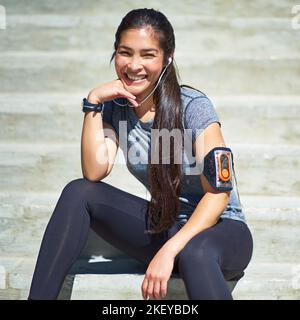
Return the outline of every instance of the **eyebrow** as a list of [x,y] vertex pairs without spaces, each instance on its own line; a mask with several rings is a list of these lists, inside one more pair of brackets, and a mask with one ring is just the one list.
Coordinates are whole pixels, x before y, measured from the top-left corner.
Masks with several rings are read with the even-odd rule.
[[[148,48],[140,50],[144,52],[154,51],[158,53],[158,50],[154,48]],[[131,48],[124,45],[120,45],[119,48],[127,49],[128,50],[132,51],[132,50]]]

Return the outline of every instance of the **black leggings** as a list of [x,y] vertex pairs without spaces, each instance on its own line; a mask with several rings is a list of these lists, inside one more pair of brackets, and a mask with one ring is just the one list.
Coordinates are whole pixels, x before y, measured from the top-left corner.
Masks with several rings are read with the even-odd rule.
[[[161,246],[178,231],[181,226],[176,222],[170,229],[158,234],[148,234],[144,232],[146,228],[146,214],[149,201],[121,190],[102,181],[98,182],[92,182],[84,178],[80,178],[72,181],[65,186],[57,203],[52,216],[47,226],[42,242],[32,281],[28,299],[56,299],[65,277],[80,254],[86,243],[90,225],[98,235],[111,244],[136,259],[148,265]],[[253,246],[252,237],[247,225],[242,222],[230,219],[219,219],[217,224],[193,237],[180,252],[175,259],[173,272],[178,273],[184,282],[189,299],[233,299],[226,281],[240,275],[247,266],[251,258]]]

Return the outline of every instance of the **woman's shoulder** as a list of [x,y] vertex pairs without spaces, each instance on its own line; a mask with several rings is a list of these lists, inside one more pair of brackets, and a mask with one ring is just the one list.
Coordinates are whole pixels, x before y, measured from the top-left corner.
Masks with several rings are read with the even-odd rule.
[[194,129],[204,129],[210,124],[214,122],[218,122],[221,126],[220,120],[217,114],[213,104],[209,98],[202,92],[194,88],[186,86],[181,86],[181,93],[183,104],[184,110],[183,114],[184,116],[184,120],[185,128]]
[[186,105],[191,101],[197,98],[207,98],[206,94],[199,90],[190,86],[186,85],[182,85],[180,86],[181,92],[181,97],[185,105]]
[[215,113],[215,109],[213,104],[209,97],[206,94],[199,90],[189,86],[183,85],[181,87],[181,98],[183,105],[183,110],[185,114],[189,112],[192,116],[196,113]]

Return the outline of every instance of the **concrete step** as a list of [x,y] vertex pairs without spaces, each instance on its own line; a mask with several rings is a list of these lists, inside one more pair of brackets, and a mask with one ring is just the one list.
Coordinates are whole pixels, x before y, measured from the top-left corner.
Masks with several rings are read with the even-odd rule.
[[[16,221],[18,220],[0,218],[0,229],[3,233],[1,234],[0,241],[1,246],[0,249],[0,255],[12,257],[15,256],[21,256],[25,258],[29,258],[36,257],[38,254],[43,236],[49,219],[39,220],[36,223],[33,219],[26,221],[22,220]],[[113,246],[98,236],[90,229],[86,245],[82,253],[82,257],[89,257],[99,252],[103,255],[110,257],[124,255],[124,252]],[[48,213],[50,217],[52,211]]]
[[[260,299],[265,300],[269,299],[273,300],[288,299],[299,299],[300,295],[300,289],[298,276],[296,272],[299,271],[299,265],[289,264],[251,264],[246,270],[245,276],[239,281],[233,291],[233,296],[235,300]],[[71,299],[77,300],[78,299],[103,299],[141,299],[140,294],[140,286],[145,275],[102,275],[91,274],[89,275],[76,275],[73,287]],[[183,282],[181,278],[176,278],[172,283],[168,283],[168,289],[172,295],[165,299],[187,299]],[[119,283],[117,291],[113,283]]]
[[[76,261],[65,280],[60,292],[59,299],[85,300],[102,299],[100,300],[131,299],[142,299],[140,287],[144,277],[146,267],[136,260],[128,257],[121,257],[110,259],[100,256],[87,260],[80,259]],[[244,277],[238,281],[234,288],[235,282],[227,282],[230,287],[234,287],[233,292],[233,296],[235,300],[261,299],[265,300],[296,299],[300,299],[300,286],[299,275],[300,265],[297,263],[269,262],[259,263],[253,259],[245,271]],[[14,256],[13,258],[2,257],[0,264],[2,272],[0,275],[0,299],[25,299],[27,298],[35,263],[35,258],[27,258]],[[182,299],[187,299],[184,285],[182,280],[177,274],[173,274],[168,283],[168,294],[166,298],[171,300]]]
[[[68,142],[80,142],[83,120],[80,103],[87,92],[72,94],[60,94],[44,93],[32,95],[28,93],[6,94],[0,94],[0,135],[2,140],[9,140],[13,142],[30,142],[34,143],[63,141]],[[271,144],[275,143],[294,144],[300,142],[300,128],[298,124],[300,117],[300,96],[217,96],[211,98],[222,123],[222,132],[227,144],[236,143],[267,143]]]
[[[134,260],[126,259],[111,260],[100,257],[98,259],[93,261],[93,263],[86,263],[82,266],[85,272],[75,272],[74,282],[73,282],[71,298],[73,300],[84,299],[96,299],[99,297],[104,300],[111,299],[142,300],[141,289],[141,285],[148,266],[138,263]],[[170,279],[168,282],[168,292],[165,300],[188,299],[183,281],[178,274],[172,274]],[[236,281],[227,281],[228,285],[232,291],[236,283]],[[114,283],[118,283],[118,290],[115,290],[112,285]],[[89,286],[89,293],[85,290]],[[99,290],[96,289],[100,283]],[[97,284],[95,287],[92,283]]]
[[219,96],[211,98],[222,123],[222,132],[225,140],[229,144],[233,143],[258,144],[298,144],[300,140],[300,136],[297,122],[300,115],[300,111],[299,107],[300,97],[296,96],[281,96],[271,95],[269,96],[227,96],[223,97]]
[[[237,284],[233,291],[233,297],[237,300],[260,299],[265,300],[296,299],[300,299],[300,289],[298,273],[299,271],[299,265],[293,264],[285,264],[281,263],[275,264],[271,263],[257,264],[251,263],[245,272],[245,275]],[[104,299],[141,299],[140,294],[140,287],[145,275],[102,275],[91,274],[89,275],[76,275],[73,288],[71,299]],[[173,295],[176,287],[176,296],[173,296],[172,299],[186,299],[186,296],[183,281],[179,277],[176,282],[169,283],[169,289]],[[118,287],[115,286],[114,283],[118,283]]]
[[300,286],[299,275],[300,267],[299,263],[262,263],[260,264],[252,262],[246,270],[245,275],[237,284],[233,292],[233,296],[235,299],[250,300],[299,300],[300,296]]
[[[1,141],[0,146],[0,170],[2,178],[0,182],[0,189],[12,191],[52,191],[60,189],[69,181],[82,176],[81,172],[80,157],[80,143],[44,144],[14,143]],[[288,196],[295,196],[299,195],[300,186],[299,177],[295,172],[299,172],[300,149],[298,146],[284,145],[276,145],[276,146],[264,144],[259,145],[253,144],[231,144],[230,146],[234,154],[235,162],[235,170],[240,193],[249,194]],[[144,188],[126,168],[122,151],[119,149],[114,167],[108,179],[122,185],[127,185],[133,192],[140,193],[144,193]],[[283,181],[279,182],[278,177],[282,177]],[[274,168],[276,168],[276,174],[274,174]]]
[[[74,282],[75,275],[79,275],[94,276],[103,278],[104,281],[116,281],[120,280],[120,299],[124,299],[124,293],[128,292],[127,298],[136,298],[137,294],[131,285],[137,285],[137,281],[145,273],[146,267],[137,260],[126,257],[120,257],[116,259],[106,259],[101,256],[96,258],[88,260],[77,260],[73,266],[62,287],[59,297],[59,299],[71,299],[72,292],[75,300],[79,292],[78,288],[74,294],[72,289]],[[2,273],[2,283],[6,283],[4,287],[0,288],[0,298],[15,298],[13,294],[16,290],[19,294],[19,299],[26,299],[29,290],[35,264],[35,259],[25,259],[20,257],[14,259],[4,258],[2,262],[2,270],[4,270],[5,274]],[[184,290],[183,283],[175,274],[171,280],[171,288],[168,297],[172,299],[178,295],[184,295]],[[111,289],[108,289],[112,299],[117,299],[117,294],[111,294]],[[103,299],[109,296],[104,294]],[[232,281],[229,285],[235,285]],[[94,291],[93,286],[90,290]],[[138,299],[142,298],[139,295]],[[180,287],[177,286],[179,282]]]
[[[261,55],[268,57],[284,55],[288,52],[296,55],[300,49],[297,32],[291,28],[291,17],[282,18],[232,17],[225,17],[193,15],[189,14],[187,18],[177,14],[170,16],[175,30],[177,52],[187,52],[192,48],[194,52],[205,52],[209,50],[210,54],[222,53],[247,55],[250,51],[252,56]],[[6,31],[1,35],[0,52],[16,50],[29,51],[41,50],[45,51],[60,50],[86,50],[87,46],[91,50],[112,49],[113,41],[120,17],[118,12],[112,13],[107,11],[103,15],[83,15],[47,14],[8,14]],[[235,41],[235,46],[231,46],[233,37]],[[94,40],[101,39],[101,43]]]
[[[143,2],[143,7],[152,7],[160,10],[167,15],[177,16],[181,17],[186,22],[186,15],[195,16],[210,16],[216,19],[223,17],[231,18],[238,17],[244,18],[253,17],[259,17],[263,18],[274,17],[290,17],[291,12],[291,8],[295,5],[295,1],[291,0],[279,0],[275,3],[268,1],[263,1],[255,0],[250,3],[246,2],[221,2],[214,0],[200,5],[199,2],[193,0],[186,3],[168,1],[162,8],[162,3],[158,0],[147,0]],[[84,3],[79,0],[75,0],[70,4],[65,0],[64,1],[54,0],[48,3],[35,0],[28,1],[8,0],[2,0],[2,4],[6,9],[9,14],[54,14],[91,15],[98,15],[103,13],[103,23],[109,23],[113,17],[117,15],[119,21],[127,11],[131,10],[136,7],[136,1],[131,0],[124,2],[118,2],[118,6],[113,2],[100,2],[96,0],[90,0]]]
[[[70,181],[82,177],[80,161],[80,144],[37,144],[33,145],[29,144],[10,144],[10,146],[4,144],[0,144],[1,162],[0,160],[1,175],[3,178],[0,183],[1,189],[13,191],[21,190],[26,191],[51,191],[60,190]],[[119,154],[121,158],[122,154],[119,151],[115,164],[114,171],[106,178],[110,181],[119,181],[121,186],[126,186],[137,192],[144,191],[144,187],[135,177],[130,174],[125,165],[118,161]]]
[[[32,257],[18,256],[11,256],[7,257],[2,255],[0,261],[0,300],[25,300],[27,299],[34,270],[36,261],[36,256]],[[61,300],[66,300],[70,299],[72,289],[72,285],[74,280],[74,274],[68,274],[62,286],[58,299]],[[74,265],[74,271],[80,272],[80,268],[83,264],[87,265],[88,262],[85,260],[78,260]]]
[[[6,190],[0,192],[0,218],[11,218],[28,220],[33,219],[49,219],[49,211],[53,210],[58,199],[61,193],[61,190],[57,188],[57,190],[53,192],[35,192],[17,191],[11,192]],[[266,219],[266,221],[279,220],[285,219],[294,213],[299,212],[300,206],[300,197],[287,197],[265,196],[240,194],[240,198],[244,209],[248,211],[247,216],[250,215],[257,220]],[[108,180],[109,176],[102,181],[104,181],[126,192],[132,193],[128,186],[119,184]],[[146,200],[150,200],[149,192],[139,193],[135,193],[135,195]]]
[[[59,299],[70,299],[72,294],[74,295],[73,299],[77,299],[76,296],[83,290],[78,290],[78,277],[84,275],[90,277],[96,276],[96,278],[100,276],[105,281],[120,281],[120,299],[124,299],[124,293],[127,298],[135,299],[138,293],[132,288],[132,284],[136,285],[136,283],[146,271],[146,267],[138,261],[125,256],[114,259],[107,259],[100,256],[92,259],[86,260],[81,259],[76,261],[66,279],[60,292]],[[26,299],[29,289],[35,265],[35,259],[17,257],[11,258],[4,257],[0,263],[2,271],[0,280],[2,284],[0,288],[0,299]],[[178,275],[173,275],[170,282],[168,298],[173,299],[177,297],[185,296],[185,291],[182,280],[178,279]],[[109,297],[107,293],[110,294],[111,298],[118,299],[117,293],[111,295],[111,288],[102,298]],[[76,275],[76,292],[72,292],[72,287],[74,286],[74,279]],[[232,281],[228,283],[232,287],[235,283]],[[138,299],[142,298],[139,294]],[[16,297],[16,291],[18,295]]]
[[[253,236],[254,244],[254,249],[253,256],[256,261],[261,262],[271,261],[274,262],[294,262],[300,260],[298,232],[300,223],[300,198],[280,197],[242,196],[241,199],[245,212],[248,224]],[[19,255],[30,257],[37,255],[42,237],[47,224],[59,197],[59,193],[16,193],[12,194],[6,193],[0,193],[0,256]],[[102,255],[109,257],[121,256],[123,252],[108,243],[99,237],[92,231],[90,231],[86,246],[82,253],[82,257],[87,258]],[[139,194],[140,197],[149,200],[149,196]]]
[[[213,55],[209,54],[179,53],[175,57],[179,70],[182,83],[188,83],[195,86],[212,95],[221,95],[232,94],[232,88],[235,88],[235,94],[239,95],[248,94],[291,94],[298,94],[300,90],[299,72],[300,68],[300,56],[287,53],[283,58],[259,56],[255,57],[249,54],[247,56],[219,54]],[[99,84],[116,78],[114,66],[109,67],[111,52],[97,51],[73,51],[42,51],[20,51],[12,51],[0,53],[0,72],[2,76],[1,91],[5,92],[28,91],[33,92],[52,91],[63,92],[67,91],[86,90]],[[230,69],[230,77],[227,76]]]

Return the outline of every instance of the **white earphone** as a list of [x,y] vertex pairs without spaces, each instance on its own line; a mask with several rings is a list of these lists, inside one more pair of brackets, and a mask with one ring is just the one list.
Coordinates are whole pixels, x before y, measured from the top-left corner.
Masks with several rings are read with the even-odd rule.
[[172,62],[172,57],[170,57],[168,58],[168,62],[167,66],[169,66]]

